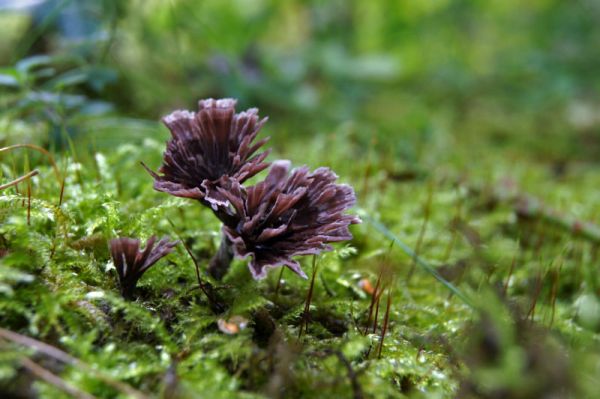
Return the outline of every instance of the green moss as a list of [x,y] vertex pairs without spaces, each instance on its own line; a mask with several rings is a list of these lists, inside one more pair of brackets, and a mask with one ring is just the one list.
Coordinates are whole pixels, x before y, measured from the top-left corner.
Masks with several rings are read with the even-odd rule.
[[[58,179],[46,155],[23,148],[0,152],[0,183],[6,183],[34,168],[40,174],[0,194],[0,391],[39,397],[67,397],[65,385],[101,398],[132,397],[138,391],[151,397],[179,398],[348,397],[360,398],[543,397],[595,397],[600,356],[598,236],[599,199],[597,91],[597,28],[585,7],[544,0],[526,4],[444,1],[414,8],[394,2],[253,2],[251,7],[184,0],[173,2],[150,1],[128,11],[112,1],[98,2],[104,24],[114,33],[104,47],[95,43],[72,49],[47,49],[49,57],[14,60],[0,71],[0,144],[32,143],[48,148],[58,164]],[[253,281],[244,261],[236,261],[221,283],[210,280],[226,311],[218,315],[198,285],[194,263],[181,244],[141,278],[134,302],[122,300],[107,245],[110,238],[164,236],[183,240],[198,261],[202,278],[219,241],[219,225],[211,211],[196,203],[156,192],[140,161],[157,169],[168,133],[157,121],[168,111],[209,95],[238,96],[243,106],[257,106],[271,119],[264,129],[274,149],[269,159],[289,158],[294,165],[329,166],[358,192],[355,210],[365,222],[351,227],[355,239],[317,257],[318,271],[308,316],[304,312],[309,283],[288,271],[273,270],[264,281]],[[235,315],[249,320],[236,334],[224,334],[217,326]],[[60,383],[45,381],[23,365],[26,358],[56,375]],[[375,287],[379,278],[383,293],[378,304],[365,287]],[[304,258],[301,264],[311,278],[312,258]],[[61,37],[44,32],[51,41]]]

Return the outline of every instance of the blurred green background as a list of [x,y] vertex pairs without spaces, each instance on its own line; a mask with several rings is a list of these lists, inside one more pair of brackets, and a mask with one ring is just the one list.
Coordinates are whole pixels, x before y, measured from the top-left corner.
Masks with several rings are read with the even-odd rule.
[[[600,0],[421,0],[417,1],[205,0],[0,0],[0,147],[28,143],[40,145],[54,155],[65,179],[55,183],[47,157],[32,151],[4,152],[0,168],[5,182],[38,168],[41,175],[2,192],[0,214],[0,287],[10,294],[0,297],[0,311],[13,321],[7,327],[60,347],[147,392],[161,391],[172,368],[192,391],[232,397],[233,393],[264,393],[272,375],[263,356],[283,356],[296,376],[266,390],[291,395],[348,397],[352,391],[343,366],[335,359],[323,360],[321,351],[342,350],[359,373],[358,382],[374,397],[448,397],[529,398],[596,397],[600,359],[600,227],[592,223],[600,218]],[[190,296],[196,276],[183,249],[145,276],[146,297],[132,304],[114,301],[97,312],[114,318],[112,325],[99,325],[75,306],[90,294],[115,295],[115,282],[107,265],[106,241],[118,235],[183,234],[204,266],[216,248],[219,226],[207,211],[152,190],[151,179],[138,164],[142,160],[156,170],[169,133],[159,119],[176,108],[195,109],[199,98],[236,97],[239,110],[254,106],[270,119],[263,129],[275,151],[268,159],[289,158],[294,165],[329,166],[355,188],[363,224],[353,227],[354,241],[322,257],[314,304],[329,319],[348,325],[344,335],[329,334],[315,317],[299,353],[294,345],[308,282],[286,277],[287,292],[278,297],[278,274],[251,285],[245,267],[234,268],[223,292],[235,301],[234,311],[249,317],[259,306],[272,312],[290,347],[275,353],[256,346],[249,328],[231,341],[215,328],[217,318],[199,298]],[[390,269],[390,328],[381,358],[365,352],[380,335],[362,336],[370,300],[356,283]],[[103,398],[114,394],[88,382],[74,366],[61,375]],[[19,369],[20,351],[0,376],[11,382]],[[463,303],[438,282],[453,282],[473,303]],[[167,352],[147,340],[156,331]],[[432,265],[427,271],[410,251],[414,250]],[[32,215],[26,205],[26,188],[33,198]]]
[[[11,94],[0,98],[3,115],[24,117],[39,123],[39,139],[60,138],[59,130],[67,130],[73,137],[92,136],[96,146],[110,145],[147,134],[147,124],[176,108],[194,108],[199,97],[238,97],[241,108],[256,106],[272,118],[268,129],[279,146],[292,139],[350,129],[363,141],[394,161],[412,162],[422,160],[432,145],[468,152],[478,151],[482,141],[558,163],[569,159],[596,160],[600,151],[599,123],[600,0],[537,0],[525,2],[509,0],[337,1],[214,0],[140,1],[25,1],[5,0],[0,3],[0,57],[2,89]],[[0,140],[10,140],[10,133],[3,127]]]

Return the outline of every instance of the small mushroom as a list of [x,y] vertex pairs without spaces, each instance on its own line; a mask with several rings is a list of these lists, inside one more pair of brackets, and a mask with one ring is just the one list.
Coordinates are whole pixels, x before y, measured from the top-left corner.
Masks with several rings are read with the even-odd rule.
[[226,199],[216,188],[227,187],[230,179],[241,183],[267,168],[270,164],[263,162],[269,151],[265,151],[255,155],[256,151],[265,144],[268,138],[252,143],[268,118],[258,119],[258,109],[254,108],[235,114],[236,99],[206,99],[199,101],[199,109],[196,113],[185,110],[176,110],[162,119],[173,136],[167,143],[163,161],[158,174],[146,167],[155,180],[154,189],[176,196],[200,200],[203,204],[211,207],[220,218],[226,218],[228,203]]
[[249,267],[253,277],[258,280],[265,278],[269,269],[284,265],[305,279],[306,275],[293,256],[314,254],[333,249],[328,243],[349,240],[352,236],[348,228],[350,224],[360,223],[360,218],[344,212],[355,203],[354,191],[351,186],[335,183],[337,176],[329,168],[319,168],[312,172],[306,167],[297,168],[289,173],[290,161],[278,161],[273,163],[267,178],[254,186],[246,188],[234,181],[228,190],[220,189],[221,193],[231,204],[238,219],[236,224],[225,224],[222,230],[231,243],[234,254],[239,258],[250,258]]
[[138,281],[145,272],[159,260],[171,252],[178,242],[176,241],[170,242],[167,237],[162,238],[155,246],[156,237],[152,236],[147,242],[144,250],[140,249],[140,240],[126,237],[117,238],[110,241],[110,252],[118,275],[122,296],[127,299],[131,299]]

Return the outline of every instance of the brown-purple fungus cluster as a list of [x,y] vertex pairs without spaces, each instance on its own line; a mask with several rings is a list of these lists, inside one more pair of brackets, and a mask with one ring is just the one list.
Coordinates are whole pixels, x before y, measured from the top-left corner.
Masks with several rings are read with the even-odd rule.
[[156,243],[156,237],[152,236],[148,240],[144,249],[140,249],[140,240],[126,237],[118,238],[111,240],[109,245],[112,259],[117,272],[122,296],[128,299],[132,298],[138,281],[145,272],[163,257],[170,253],[177,244],[177,242],[171,242],[166,236]]
[[[172,136],[167,143],[162,165],[156,173],[145,167],[154,179],[154,189],[176,196],[195,199],[212,210],[223,223],[221,247],[210,262],[209,271],[214,278],[223,278],[234,255],[241,259],[249,258],[249,268],[255,280],[264,278],[270,268],[285,266],[301,276],[307,277],[300,265],[293,257],[300,255],[315,254],[332,249],[329,243],[352,239],[348,225],[361,222],[359,217],[345,213],[355,202],[355,193],[349,185],[336,184],[337,176],[327,168],[319,168],[312,172],[305,166],[290,171],[290,161],[279,160],[270,165],[264,161],[270,150],[257,152],[269,139],[255,140],[260,129],[267,119],[259,119],[257,109],[236,113],[235,107],[236,101],[232,99],[200,100],[198,112],[178,110],[162,119]],[[251,186],[244,186],[243,182],[269,167],[269,172],[265,180]]]
[[168,141],[162,165],[159,170],[160,175],[149,170],[155,180],[154,189],[176,196],[196,199],[209,206],[220,216],[226,210],[228,203],[217,189],[228,186],[230,180],[242,183],[268,167],[268,163],[263,162],[267,155],[268,150],[255,155],[258,149],[264,145],[268,139],[264,139],[253,143],[260,129],[267,119],[259,120],[257,109],[252,109],[239,113],[235,113],[235,99],[208,99],[199,101],[199,109],[196,113],[184,110],[177,110],[162,119],[172,134],[172,138]]
[[306,276],[299,263],[291,258],[297,255],[317,254],[324,250],[331,250],[330,242],[349,240],[352,236],[348,228],[349,224],[361,222],[358,217],[343,213],[356,202],[353,190],[349,185],[334,184],[337,176],[328,168],[319,168],[311,173],[307,167],[298,168],[289,173],[290,163],[286,161],[275,161],[265,181],[245,189],[237,182],[233,182],[230,189],[221,189],[222,194],[232,205],[238,218],[236,225],[224,225],[223,230],[228,240],[232,243],[233,251],[240,259],[250,257],[249,267],[254,279],[264,278],[269,268],[280,266],[286,266],[302,277]]
[[[317,254],[325,250],[331,250],[329,243],[352,239],[348,225],[361,222],[358,217],[345,213],[355,202],[355,193],[349,185],[335,184],[337,177],[329,168],[319,168],[312,172],[305,166],[290,171],[290,161],[278,160],[271,165],[264,162],[270,150],[256,153],[269,139],[254,141],[267,118],[259,119],[257,109],[236,113],[235,107],[236,101],[232,99],[200,100],[198,112],[178,110],[162,119],[172,134],[164,154],[163,163],[157,173],[145,167],[154,179],[154,189],[176,196],[194,199],[209,207],[223,223],[221,246],[209,264],[209,273],[218,280],[224,276],[234,255],[241,259],[249,258],[249,268],[255,280],[264,278],[270,268],[284,265],[302,277],[306,275],[294,257],[300,255]],[[118,238],[109,242],[123,297],[131,298],[137,283],[143,273],[164,256],[171,252],[176,243],[164,238],[155,245],[157,238],[151,237],[142,251],[139,240],[128,238]],[[270,166],[266,180],[245,188],[242,183]]]

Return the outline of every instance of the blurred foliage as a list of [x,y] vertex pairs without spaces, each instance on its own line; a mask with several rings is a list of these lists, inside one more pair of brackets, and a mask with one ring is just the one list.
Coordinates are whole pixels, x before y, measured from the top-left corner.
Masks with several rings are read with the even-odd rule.
[[[0,192],[0,328],[0,396],[67,397],[66,387],[107,398],[136,396],[132,388],[152,397],[372,397],[595,398],[600,377],[600,320],[599,223],[600,87],[600,1],[539,0],[520,2],[509,0],[343,1],[207,0],[139,1],[50,0],[46,1],[0,1],[0,183],[5,184],[36,168],[41,174]],[[156,192],[139,162],[158,167],[168,132],[157,121],[174,108],[194,108],[199,97],[238,97],[241,108],[255,106],[271,118],[262,136],[271,135],[275,158],[290,158],[295,165],[328,166],[356,188],[363,225],[353,227],[354,241],[318,258],[318,271],[305,334],[299,337],[309,282],[274,270],[264,282],[254,282],[243,262],[237,262],[217,290],[229,308],[225,314],[215,314],[198,288],[193,262],[182,245],[142,277],[136,302],[121,300],[106,241],[117,236],[167,235],[184,240],[203,269],[218,245],[219,226],[207,211],[192,203]],[[80,363],[64,362],[7,334],[7,330],[42,341],[75,357]],[[224,335],[217,322],[235,316],[250,320],[249,327],[234,335]],[[385,288],[378,305],[365,286],[376,286],[379,274]],[[40,379],[31,362],[53,373],[60,383]],[[50,150],[50,156],[27,147],[5,147],[28,143]],[[390,304],[386,334],[382,341],[389,294]],[[303,267],[310,274],[312,259],[304,259]]]

